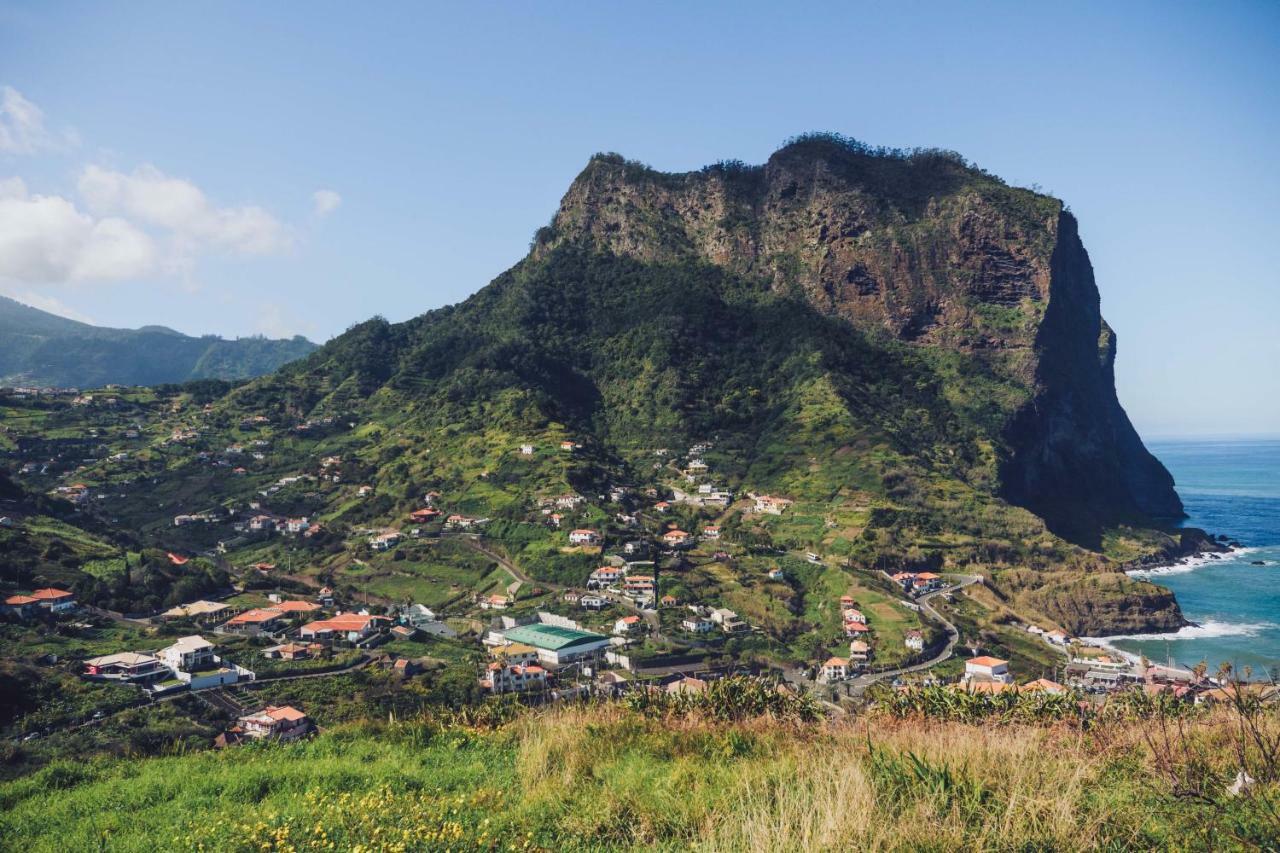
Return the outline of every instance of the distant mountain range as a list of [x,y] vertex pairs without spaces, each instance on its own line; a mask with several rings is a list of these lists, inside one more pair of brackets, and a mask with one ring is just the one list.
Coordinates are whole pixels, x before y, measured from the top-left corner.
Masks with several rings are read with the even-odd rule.
[[107,384],[146,385],[211,378],[244,379],[266,374],[317,349],[317,345],[300,336],[277,340],[256,337],[228,340],[212,335],[195,338],[161,326],[147,326],[137,329],[119,329],[94,326],[42,311],[0,296],[0,384],[31,384],[67,387],[93,387]]

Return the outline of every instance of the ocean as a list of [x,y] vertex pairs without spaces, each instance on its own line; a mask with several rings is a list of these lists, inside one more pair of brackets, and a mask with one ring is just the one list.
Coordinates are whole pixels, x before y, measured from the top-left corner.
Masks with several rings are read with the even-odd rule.
[[1204,660],[1213,670],[1222,662],[1232,663],[1238,671],[1252,666],[1255,678],[1280,669],[1280,440],[1168,440],[1147,442],[1149,449],[1170,469],[1189,517],[1184,524],[1234,538],[1244,547],[1219,559],[1197,558],[1183,564],[1133,573],[1173,589],[1187,619],[1198,624],[1173,633],[1110,638],[1106,642],[1123,651],[1143,655],[1156,662],[1172,661],[1189,667]]

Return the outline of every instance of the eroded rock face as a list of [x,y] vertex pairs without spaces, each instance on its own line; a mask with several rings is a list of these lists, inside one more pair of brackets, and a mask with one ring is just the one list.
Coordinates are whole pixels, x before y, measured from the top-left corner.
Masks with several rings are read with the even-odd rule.
[[678,175],[659,173],[610,155],[595,158],[571,186],[551,226],[540,233],[534,255],[566,242],[581,242],[651,263],[693,258],[725,268],[751,284],[791,294],[870,333],[888,335],[907,344],[953,350],[984,361],[1026,391],[1021,400],[1004,411],[1001,475],[1003,496],[1038,513],[1067,538],[1096,547],[1101,524],[1132,517],[1182,517],[1182,507],[1167,471],[1145,448],[1116,398],[1114,383],[1115,335],[1102,319],[1091,264],[1078,235],[1075,219],[1057,199],[1010,187],[949,155],[894,157],[871,154],[824,140],[807,140],[779,150],[763,167],[720,166]]

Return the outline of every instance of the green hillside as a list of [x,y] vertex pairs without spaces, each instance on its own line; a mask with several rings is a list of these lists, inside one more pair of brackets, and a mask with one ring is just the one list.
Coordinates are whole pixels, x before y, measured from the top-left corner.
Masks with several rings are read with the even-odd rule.
[[[985,575],[1002,609],[1087,634],[1174,629],[1184,622],[1171,593],[1121,574],[1124,565],[1205,546],[1202,534],[1165,532],[1181,509],[1167,473],[1142,446],[1117,401],[1111,375],[1115,336],[1103,323],[1087,258],[1061,202],[1004,184],[949,153],[873,151],[844,139],[801,138],[758,168],[730,164],[669,176],[608,154],[592,159],[527,257],[466,301],[396,325],[377,318],[355,326],[307,357],[235,389],[210,383],[81,407],[49,402],[28,429],[14,419],[15,459],[54,453],[62,462],[32,480],[44,489],[76,479],[109,496],[86,509],[128,531],[134,545],[209,554],[228,569],[264,562],[287,566],[291,576],[383,597],[459,605],[514,581],[473,549],[436,541],[443,518],[415,528],[406,518],[433,491],[444,513],[484,518],[487,548],[548,589],[582,584],[601,556],[567,541],[574,526],[600,530],[608,552],[630,539],[655,539],[671,524],[696,532],[714,521],[725,537],[665,558],[663,587],[735,604],[767,627],[756,648],[782,658],[825,647],[833,597],[881,581],[876,569],[926,568]],[[312,519],[315,536],[269,538],[231,529],[257,510]],[[771,563],[815,553],[833,576],[760,587],[758,578]],[[677,497],[703,486],[733,493],[724,505],[698,506]],[[749,494],[781,495],[793,502],[781,515],[754,512]],[[544,502],[569,492],[580,498],[555,527]],[[370,548],[370,534],[388,527],[407,536],[386,552]],[[64,445],[94,434],[87,464]],[[209,523],[175,527],[175,515],[207,512]],[[669,516],[652,508],[663,497],[676,500]]]

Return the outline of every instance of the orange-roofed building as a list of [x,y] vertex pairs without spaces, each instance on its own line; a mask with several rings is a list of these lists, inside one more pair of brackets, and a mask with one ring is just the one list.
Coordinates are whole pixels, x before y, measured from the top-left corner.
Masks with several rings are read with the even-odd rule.
[[988,656],[977,656],[966,661],[963,680],[967,682],[996,682],[1008,684],[1012,684],[1013,678],[1008,669],[1008,661]]
[[245,736],[262,739],[291,740],[306,734],[311,730],[311,722],[305,713],[290,706],[269,706],[261,711],[240,717],[238,721],[239,727]]
[[570,544],[592,546],[599,545],[601,541],[600,535],[596,531],[587,529],[577,529],[570,532],[569,537]]
[[241,613],[224,623],[222,630],[226,632],[244,634],[252,636],[262,633],[270,633],[282,628],[285,618],[285,614],[279,610],[272,608],[254,608]]
[[298,600],[288,600],[274,603],[271,609],[280,611],[287,614],[294,613],[306,613],[320,610],[320,606],[314,603]]
[[1051,680],[1044,678],[1040,678],[1019,687],[1022,692],[1042,692],[1054,695],[1061,695],[1067,693],[1067,688],[1060,684]]
[[300,635],[303,639],[325,640],[342,639],[355,643],[378,632],[381,623],[390,621],[386,617],[349,613],[335,616],[329,619],[311,622],[301,628]]
[[679,547],[689,543],[691,537],[689,533],[679,529],[672,529],[663,534],[663,540],[665,544],[671,547]]
[[821,667],[818,680],[824,682],[830,682],[844,680],[849,677],[849,661],[843,658],[831,657]]
[[4,612],[26,619],[38,611],[40,603],[38,599],[25,595],[12,595],[4,600]]
[[74,609],[77,605],[74,593],[56,588],[44,588],[33,591],[30,597],[36,600],[40,606],[54,613],[64,612]]

